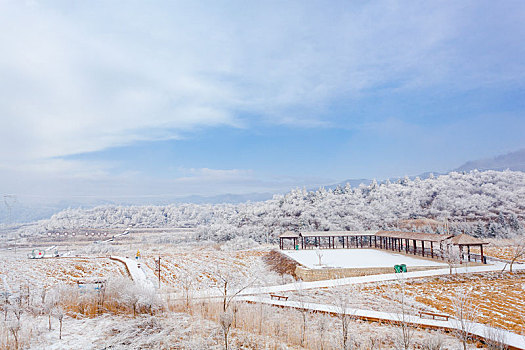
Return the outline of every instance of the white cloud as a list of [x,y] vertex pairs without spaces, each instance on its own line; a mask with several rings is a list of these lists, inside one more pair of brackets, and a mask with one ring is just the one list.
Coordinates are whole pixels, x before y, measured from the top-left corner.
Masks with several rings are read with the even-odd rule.
[[[444,82],[453,77],[456,84],[476,84],[464,80],[479,78],[474,74],[477,63],[469,60],[454,43],[476,19],[472,4],[405,4],[394,1],[346,6],[297,3],[252,5],[248,7],[242,3],[174,4],[118,3],[57,3],[35,2],[1,1],[0,6],[0,73],[2,77],[0,92],[4,99],[0,109],[0,140],[3,150],[1,159],[37,159],[94,151],[144,140],[177,138],[182,130],[219,125],[242,126],[250,123],[238,116],[245,112],[274,123],[313,126],[331,125],[322,117],[324,108],[337,97],[357,98],[370,89],[398,80],[401,87],[416,88]],[[523,66],[513,62],[513,79]],[[482,57],[480,65],[490,63],[490,58]],[[463,70],[458,76],[457,65]]]
[[[62,188],[64,193],[79,188],[96,193],[107,191],[125,193],[136,186],[158,192],[165,186],[175,192],[193,193],[217,190],[217,185],[222,183],[224,191],[270,190],[298,184],[319,183],[318,179],[265,179],[246,169],[187,169],[175,179],[157,180],[159,185],[147,187],[141,174],[129,173],[119,174],[114,163],[63,160],[63,156],[96,151],[141,141],[176,139],[195,129],[217,126],[250,127],[254,117],[270,123],[310,127],[323,127],[335,125],[326,112],[335,99],[357,100],[377,88],[392,86],[391,90],[421,89],[439,85],[458,90],[506,81],[522,81],[525,70],[522,62],[523,7],[496,9],[495,20],[490,19],[491,11],[478,10],[478,1],[457,3],[406,3],[394,1],[356,4],[282,2],[258,4],[202,2],[173,3],[117,2],[29,2],[0,0],[0,162],[6,171],[0,177],[5,188],[14,189],[27,178],[33,192]],[[394,122],[385,129],[407,126]],[[347,124],[362,125],[358,120]]]

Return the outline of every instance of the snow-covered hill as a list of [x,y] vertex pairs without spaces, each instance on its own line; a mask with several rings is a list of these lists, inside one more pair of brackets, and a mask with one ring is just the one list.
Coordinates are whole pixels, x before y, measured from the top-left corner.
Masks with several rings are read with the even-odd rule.
[[[54,215],[49,219],[39,222],[35,231],[60,230],[82,227],[97,228],[107,228],[126,227],[131,224],[137,227],[198,227],[199,237],[205,239],[226,240],[239,236],[249,237],[259,241],[271,241],[284,230],[347,230],[396,228],[399,220],[423,217],[441,220],[448,217],[451,228],[458,231],[464,230],[479,236],[491,236],[519,231],[525,218],[525,173],[509,171],[473,171],[469,173],[453,172],[449,174],[422,180],[418,178],[412,180],[407,177],[396,182],[373,183],[353,188],[349,185],[327,190],[323,188],[316,191],[297,189],[285,195],[276,195],[272,200],[249,203],[208,205],[189,204],[158,206],[103,206],[90,209],[68,209]],[[432,230],[429,226],[421,229]]]
[[482,170],[505,170],[507,169],[515,171],[520,171],[525,172],[525,148],[517,151],[502,155],[491,158],[476,160],[467,162],[454,171],[470,171],[475,169]]

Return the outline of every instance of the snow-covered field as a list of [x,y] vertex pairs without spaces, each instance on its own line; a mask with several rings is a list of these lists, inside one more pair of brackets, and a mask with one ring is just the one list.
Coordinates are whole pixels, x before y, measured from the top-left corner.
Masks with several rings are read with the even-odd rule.
[[315,250],[282,251],[284,254],[297,261],[301,264],[309,268],[316,269],[329,267],[332,268],[357,268],[380,267],[392,267],[397,264],[404,264],[409,267],[422,266],[447,266],[446,264],[434,261],[412,257],[401,254],[391,253],[373,249],[343,249],[339,250],[321,250],[321,265],[319,265],[319,259]]
[[[161,257],[161,289],[158,295],[164,297],[152,311],[146,307],[151,300],[146,298],[157,293],[144,293],[140,278],[124,283],[128,275],[122,263],[94,254],[78,257],[54,258],[37,260],[27,259],[27,251],[7,252],[0,256],[0,276],[11,298],[8,309],[0,304],[0,309],[7,310],[7,321],[0,320],[0,349],[2,339],[12,342],[14,338],[7,327],[16,323],[16,296],[20,295],[24,309],[21,320],[24,347],[53,349],[86,348],[140,349],[145,348],[218,349],[223,347],[221,322],[222,306],[216,299],[207,300],[199,297],[220,293],[221,278],[226,278],[233,290],[246,284],[251,286],[243,291],[267,288],[253,299],[268,297],[269,293],[275,292],[287,295],[290,302],[310,302],[331,305],[340,293],[352,295],[350,308],[391,313],[399,312],[399,304],[393,296],[395,282],[383,281],[376,276],[367,276],[370,281],[361,285],[343,284],[346,279],[331,281],[333,285],[307,288],[307,284],[289,283],[290,276],[279,276],[264,259],[272,247],[256,246],[252,242],[244,249],[234,249],[229,244],[171,245],[120,245],[125,250],[123,256],[140,248],[142,259],[122,259],[142,266],[134,272],[148,270],[148,277],[156,284],[154,259]],[[231,348],[255,348],[255,344],[266,344],[257,348],[298,348],[319,349],[321,342],[324,349],[340,349],[340,319],[334,316],[313,314],[306,315],[306,338],[301,338],[303,315],[295,309],[279,309],[267,305],[243,303],[241,295],[230,311],[235,315],[231,336]],[[490,282],[472,272],[482,266],[469,268],[470,274],[460,278],[463,284],[484,292],[478,295],[483,298],[490,294],[486,288],[497,285],[496,293],[490,303],[481,305],[484,317],[493,317],[497,326],[519,333],[523,304],[520,297],[524,283],[522,276],[516,273],[500,277],[497,272]],[[439,262],[372,249],[352,249],[348,250],[322,250],[322,262],[324,266],[365,268],[370,267],[389,267],[403,263],[409,267],[420,266],[442,266],[448,274],[448,266]],[[451,314],[449,296],[449,281],[444,277],[427,277],[406,284],[408,313],[416,316],[418,311],[434,311]],[[65,317],[62,341],[58,339],[58,312],[46,309],[47,298],[52,301],[54,294],[53,285],[74,284],[76,280],[91,277],[104,277],[116,283],[106,286],[105,303],[100,309],[97,302],[89,305],[87,294],[78,293],[64,300]],[[394,348],[399,329],[394,326],[352,320],[352,329],[357,330],[351,337],[355,348],[372,349],[371,341],[383,348]],[[447,348],[453,348],[457,340],[452,336],[426,330],[415,330],[414,341],[419,349],[433,339],[441,339]],[[318,268],[318,256],[314,250],[304,251],[289,251],[285,253],[307,266]],[[195,298],[190,309],[186,310],[185,299],[172,298],[163,292],[179,293],[186,285],[191,289],[190,295]],[[513,305],[506,314],[500,309],[508,304],[496,300],[501,294]],[[294,289],[283,292],[279,291],[285,282],[291,284]],[[137,317],[130,305],[134,299],[137,304]],[[37,287],[26,294],[25,285]],[[487,310],[499,312],[504,316],[499,318]],[[47,287],[47,295],[37,291],[43,287]],[[49,315],[51,315],[52,330],[48,330]],[[46,303],[40,301],[45,295]],[[331,331],[325,334],[329,326]]]
[[63,283],[76,283],[77,280],[85,278],[96,278],[98,277],[107,278],[123,276],[128,276],[123,264],[103,257],[72,257],[60,258],[28,259],[23,252],[15,256],[0,255],[0,278],[10,289],[19,289],[21,285],[37,288]]
[[[476,311],[476,321],[508,330],[525,336],[525,302],[524,298],[525,288],[525,272],[521,272],[507,273],[494,272],[490,273],[461,275],[446,275],[438,277],[412,280],[407,280],[406,287],[407,299],[411,299],[418,304],[423,304],[433,308],[439,312],[453,315],[455,314],[454,301],[459,290],[469,294],[470,299]],[[381,296],[389,295],[397,288],[396,284],[372,284],[360,290],[361,294],[367,294],[371,293]]]
[[[203,291],[210,289],[216,289],[216,281],[218,277],[217,273],[227,273],[233,278],[240,281],[246,281],[254,279],[253,286],[272,285],[282,283],[281,278],[264,263],[263,258],[269,251],[263,249],[258,250],[226,251],[211,249],[194,249],[194,250],[174,252],[170,254],[165,253],[161,257],[161,282],[163,287],[170,288],[180,291],[183,282],[188,283],[187,279],[191,278],[192,289]],[[155,270],[155,264],[154,260],[157,256],[144,253],[142,263],[152,270]]]

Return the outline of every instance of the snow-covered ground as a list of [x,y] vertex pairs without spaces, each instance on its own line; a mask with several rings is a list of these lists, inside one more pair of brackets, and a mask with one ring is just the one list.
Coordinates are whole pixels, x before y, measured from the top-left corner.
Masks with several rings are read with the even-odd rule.
[[334,268],[358,268],[381,267],[392,267],[397,264],[404,264],[409,267],[422,266],[447,266],[446,264],[424,259],[388,252],[372,249],[342,249],[338,250],[321,250],[322,257],[320,266],[318,256],[315,250],[297,250],[283,251],[283,253],[305,266],[312,269],[316,269],[329,267]]
[[[406,315],[378,311],[354,309],[352,308],[345,308],[346,315],[352,315],[360,318],[376,320],[383,320],[389,322],[398,322],[402,320],[406,323],[434,327],[438,327],[449,330],[457,330],[468,329],[468,332],[484,338],[489,334],[501,334],[501,341],[505,344],[509,345],[517,349],[524,349],[525,337],[502,329],[496,329],[483,324],[467,321],[463,321],[468,326],[462,326],[459,320],[452,318],[448,320],[442,320],[426,319],[412,315]],[[279,301],[266,298],[263,299],[255,297],[242,297],[242,300],[286,307],[301,309],[306,309],[314,311],[319,311],[334,314],[342,313],[342,309],[336,305],[308,303],[292,301]]]

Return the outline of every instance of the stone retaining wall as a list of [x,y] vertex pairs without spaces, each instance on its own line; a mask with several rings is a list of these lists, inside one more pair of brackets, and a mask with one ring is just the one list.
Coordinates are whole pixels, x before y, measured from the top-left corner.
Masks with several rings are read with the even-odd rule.
[[[395,272],[393,267],[382,267],[360,268],[333,268],[313,269],[297,266],[295,272],[297,278],[306,282],[340,278],[349,277],[353,277],[371,275],[391,273]],[[409,267],[407,268],[409,272],[416,271],[421,271],[446,268],[442,266],[425,266],[421,267]]]

